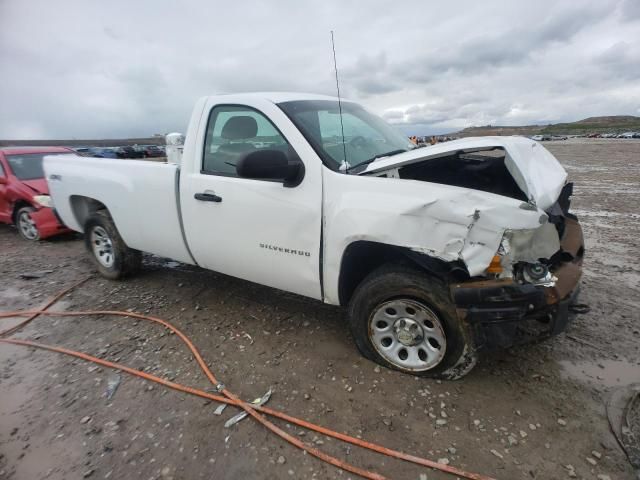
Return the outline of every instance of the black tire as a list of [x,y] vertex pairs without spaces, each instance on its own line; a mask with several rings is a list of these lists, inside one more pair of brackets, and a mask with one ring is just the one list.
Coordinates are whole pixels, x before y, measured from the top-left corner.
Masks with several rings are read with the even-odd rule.
[[[106,211],[102,210],[90,216],[85,223],[84,230],[85,245],[95,266],[100,274],[107,279],[116,280],[133,275],[140,269],[142,261],[142,255],[140,251],[129,248],[124,242],[118,232],[112,219]],[[113,254],[109,261],[105,261],[107,257],[96,252],[99,248],[98,238],[102,238],[106,235],[111,243],[109,251]]]
[[19,208],[15,215],[15,224],[21,237],[26,240],[31,241],[36,241],[40,240],[40,233],[37,228],[37,227],[31,218],[31,213],[35,211],[36,209],[30,206]]
[[[455,307],[443,282],[409,266],[399,265],[384,265],[368,275],[357,288],[349,304],[349,318],[351,331],[358,349],[367,358],[383,366],[419,376],[447,379],[451,380],[461,378],[473,369],[477,360],[477,355],[470,339],[470,333],[465,331],[457,317]],[[420,353],[420,361],[425,357],[424,367],[408,368],[402,365],[404,359],[387,352],[386,356],[396,358],[396,364],[383,356],[379,351],[384,352],[385,342],[394,342],[392,346],[406,355],[408,349],[403,347],[395,329],[400,321],[401,326],[405,325],[404,316],[397,312],[398,320],[388,322],[387,327],[383,319],[382,326],[388,333],[378,335],[379,346],[374,345],[375,329],[379,324],[373,321],[378,318],[384,306],[392,304],[396,301],[400,305],[413,303],[426,309],[438,323],[438,335],[444,335],[444,345],[439,345],[437,341],[428,338],[430,329],[420,328],[420,333],[413,341],[434,342],[437,348],[432,348],[434,360],[429,360],[425,353],[427,345],[420,343],[407,347],[416,353]],[[438,361],[430,367],[426,362]],[[410,321],[424,327],[420,321]],[[392,313],[396,316],[395,309],[391,308]]]

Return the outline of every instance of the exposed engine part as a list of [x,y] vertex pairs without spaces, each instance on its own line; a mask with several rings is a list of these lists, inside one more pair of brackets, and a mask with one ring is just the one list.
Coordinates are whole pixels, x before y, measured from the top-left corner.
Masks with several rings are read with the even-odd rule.
[[557,279],[552,273],[547,266],[541,263],[523,263],[518,264],[518,271],[517,278],[523,283],[527,283],[540,286],[550,287],[554,286]]
[[525,277],[529,282],[533,282],[538,281],[546,277],[548,273],[548,269],[543,264],[538,263],[536,264],[525,264],[523,271]]

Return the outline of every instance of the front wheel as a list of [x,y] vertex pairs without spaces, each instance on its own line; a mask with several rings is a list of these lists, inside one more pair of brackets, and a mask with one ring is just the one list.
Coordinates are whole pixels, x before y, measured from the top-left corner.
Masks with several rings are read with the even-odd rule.
[[100,274],[106,278],[114,280],[123,278],[131,275],[138,271],[141,265],[141,252],[128,247],[121,238],[110,216],[105,212],[101,211],[88,218],[85,224],[84,232],[85,236],[85,245],[92,259]]
[[350,327],[358,348],[364,356],[384,366],[416,375],[447,379],[457,379],[467,374],[474,366],[477,359],[473,347],[457,317],[454,305],[444,284],[416,269],[407,266],[387,265],[376,270],[363,281],[356,290],[349,306]]
[[35,210],[33,207],[23,207],[16,213],[16,225],[21,236],[25,239],[31,241],[38,241],[40,238],[40,233],[31,215]]

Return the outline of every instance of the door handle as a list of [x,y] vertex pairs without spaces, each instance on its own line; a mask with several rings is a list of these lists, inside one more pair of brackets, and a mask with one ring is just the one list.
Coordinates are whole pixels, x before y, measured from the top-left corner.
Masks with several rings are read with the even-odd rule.
[[219,196],[214,194],[208,193],[195,193],[193,197],[197,200],[210,202],[214,202],[218,203],[222,202],[222,198]]

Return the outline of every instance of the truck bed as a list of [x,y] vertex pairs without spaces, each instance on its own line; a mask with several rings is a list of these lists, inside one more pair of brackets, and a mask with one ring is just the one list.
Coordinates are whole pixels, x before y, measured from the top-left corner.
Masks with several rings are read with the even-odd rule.
[[188,263],[193,263],[183,237],[177,193],[179,172],[177,165],[145,161],[81,157],[74,155],[45,156],[44,168],[55,210],[67,226],[76,231],[82,232],[86,211],[86,198],[93,199],[105,205],[113,218],[121,236],[129,247]]

